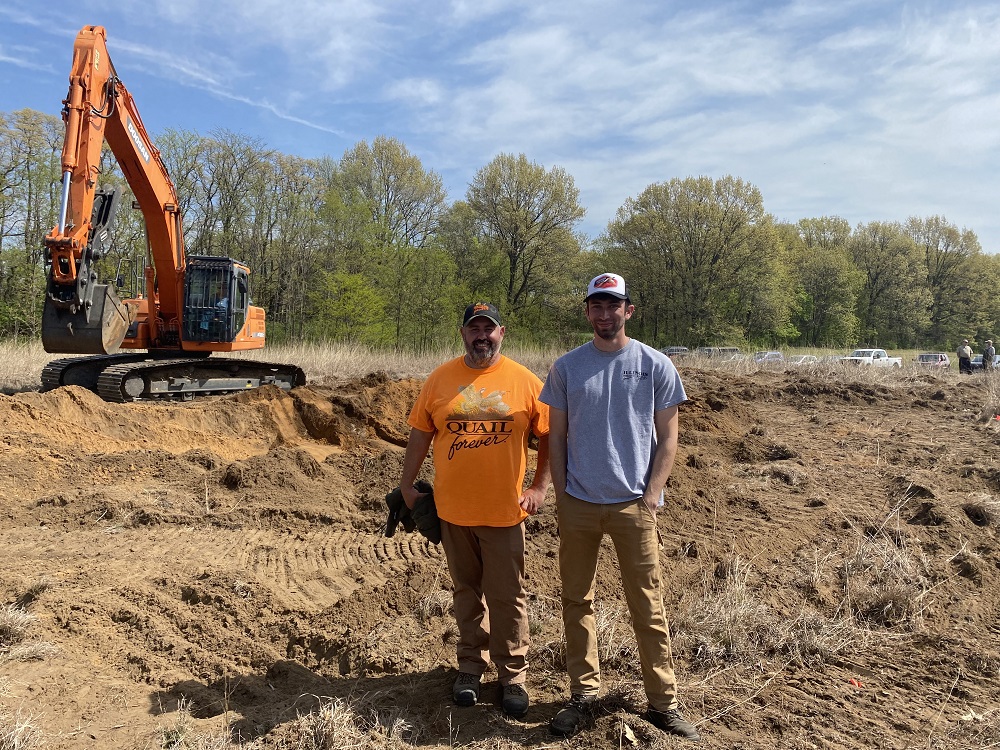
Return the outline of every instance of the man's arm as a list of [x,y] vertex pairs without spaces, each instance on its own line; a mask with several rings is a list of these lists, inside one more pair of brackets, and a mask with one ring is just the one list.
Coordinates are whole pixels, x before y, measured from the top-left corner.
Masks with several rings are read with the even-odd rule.
[[545,494],[550,483],[549,450],[549,435],[544,435],[538,438],[537,464],[532,484],[522,492],[519,502],[520,507],[526,512],[532,515],[536,514],[544,503]]
[[678,408],[676,405],[654,412],[654,425],[657,437],[657,446],[654,454],[652,469],[648,483],[643,494],[643,499],[648,508],[655,513],[662,492],[672,470],[677,452],[678,438]]
[[411,428],[404,457],[400,486],[404,501],[409,509],[413,509],[417,500],[424,494],[415,489],[413,485],[416,481],[419,470],[427,454],[434,436],[434,432],[426,432],[415,428]]
[[550,472],[555,494],[557,499],[566,493],[567,477],[567,463],[568,449],[567,445],[568,423],[567,412],[550,406],[549,413],[549,425],[550,429],[548,443]]

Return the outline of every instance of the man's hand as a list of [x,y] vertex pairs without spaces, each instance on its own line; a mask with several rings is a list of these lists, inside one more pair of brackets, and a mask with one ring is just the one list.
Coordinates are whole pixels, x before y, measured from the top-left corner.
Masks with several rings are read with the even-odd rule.
[[417,501],[427,493],[421,492],[413,486],[402,486],[401,490],[405,504],[411,511],[415,506]]
[[519,500],[519,504],[522,509],[530,515],[536,515],[544,504],[545,491],[534,487],[529,487],[522,492]]
[[648,493],[644,493],[642,499],[645,504],[652,514],[655,515],[659,506],[660,494],[658,493],[654,496],[652,496]]

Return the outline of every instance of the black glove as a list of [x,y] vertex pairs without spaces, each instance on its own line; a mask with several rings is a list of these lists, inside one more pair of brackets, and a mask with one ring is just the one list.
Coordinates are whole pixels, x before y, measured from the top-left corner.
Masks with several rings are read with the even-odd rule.
[[410,509],[406,505],[402,495],[401,489],[398,487],[385,496],[385,501],[388,508],[388,515],[385,530],[385,536],[390,537],[394,536],[398,524],[401,522],[405,530],[409,532],[415,529],[416,525],[412,517]]
[[418,531],[432,543],[437,544],[441,542],[441,528],[433,497],[433,488],[425,482],[419,482],[414,486],[422,492],[426,493],[416,501],[414,508],[410,511],[411,517]]

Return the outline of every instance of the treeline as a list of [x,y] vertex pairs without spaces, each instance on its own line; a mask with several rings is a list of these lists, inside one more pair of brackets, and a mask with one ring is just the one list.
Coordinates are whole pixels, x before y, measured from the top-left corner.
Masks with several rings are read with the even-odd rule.
[[[577,230],[585,213],[573,177],[560,167],[545,168],[522,155],[501,154],[477,171],[461,200],[448,200],[441,178],[392,137],[359,143],[338,158],[305,159],[276,152],[251,137],[224,130],[207,134],[168,130],[155,139],[182,201],[187,253],[230,256],[248,263],[253,273],[253,299],[267,310],[271,341],[346,340],[378,346],[421,348],[454,341],[460,310],[474,298],[498,303],[519,341],[568,345],[587,338],[581,300],[587,279],[604,270],[620,272],[630,282],[637,311],[629,332],[651,344],[849,347],[861,343],[891,348],[952,347],[963,337],[982,339],[998,331],[997,257],[983,253],[975,234],[939,216],[851,225],[836,216],[780,223],[766,212],[759,189],[737,178],[678,177],[648,186],[640,195],[626,199],[601,236],[589,239]],[[57,117],[24,109],[0,115],[0,337],[38,337],[46,273],[42,239],[58,219],[63,126]],[[103,273],[108,280],[121,271],[131,281],[124,293],[137,291],[147,246],[140,212],[120,210]],[[101,182],[124,182],[109,152]]]

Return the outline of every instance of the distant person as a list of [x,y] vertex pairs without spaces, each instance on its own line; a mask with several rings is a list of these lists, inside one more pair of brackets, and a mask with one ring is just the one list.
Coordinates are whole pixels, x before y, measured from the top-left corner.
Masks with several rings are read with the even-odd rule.
[[983,352],[983,369],[988,372],[994,370],[994,365],[996,352],[992,340],[985,340],[985,346]]
[[634,312],[623,277],[608,273],[595,277],[589,284],[584,310],[594,332],[593,340],[559,357],[550,369],[541,397],[550,407],[550,443],[552,476],[556,495],[560,542],[559,559],[567,664],[571,698],[550,722],[551,733],[565,737],[576,733],[601,687],[594,604],[598,554],[604,534],[612,537],[637,643],[644,688],[649,704],[645,718],[658,729],[689,739],[699,740],[697,729],[680,715],[668,624],[664,611],[656,513],[675,459],[678,440],[678,407],[687,397],[675,366],[668,356],[626,335],[624,326]]
[[[459,671],[451,696],[458,706],[474,706],[479,700],[482,675],[491,659],[498,671],[503,712],[518,719],[528,712],[529,698],[526,688],[529,627],[525,586],[525,517],[538,512],[550,483],[548,453],[549,409],[539,398],[543,382],[528,369],[499,353],[505,332],[498,309],[487,302],[467,306],[460,332],[467,353],[441,365],[429,375],[408,418],[411,430],[405,454],[400,487],[406,504],[411,510],[422,495],[414,486],[421,465],[433,441],[435,476],[433,496],[441,523],[442,543],[453,583],[453,609],[459,632],[457,657]],[[523,490],[529,437],[533,432],[538,438],[537,466],[532,484]]]
[[956,351],[959,365],[959,370],[961,374],[972,374],[972,368],[971,363],[972,355],[972,351],[968,339],[964,339]]

